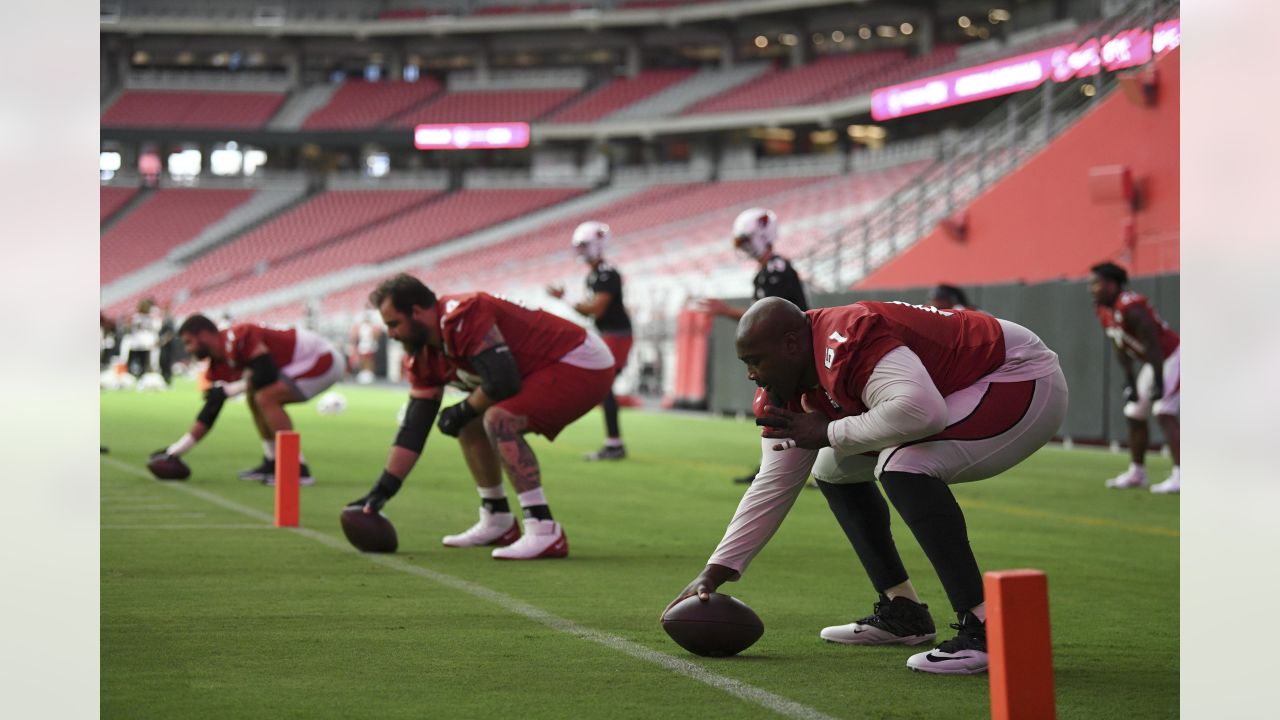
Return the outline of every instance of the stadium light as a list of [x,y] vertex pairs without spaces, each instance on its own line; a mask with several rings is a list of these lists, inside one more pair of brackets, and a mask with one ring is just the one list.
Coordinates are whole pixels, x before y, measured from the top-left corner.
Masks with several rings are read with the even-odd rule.
[[905,22],[900,25],[899,29],[903,35],[911,35],[914,30],[913,24]]
[[832,41],[836,43],[841,43],[845,41],[846,36],[844,32],[840,30],[836,30],[831,33],[831,37]]
[[971,26],[971,20],[966,16],[960,16],[957,21],[960,28],[967,28]]
[[868,26],[863,26],[859,28],[858,33],[859,37],[865,40],[872,38],[872,29]]

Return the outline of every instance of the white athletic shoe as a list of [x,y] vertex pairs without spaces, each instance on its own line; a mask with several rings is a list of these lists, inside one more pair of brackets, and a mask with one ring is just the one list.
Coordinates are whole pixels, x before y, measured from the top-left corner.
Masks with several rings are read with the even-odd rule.
[[513,514],[509,512],[494,513],[482,506],[479,510],[479,521],[462,533],[444,536],[442,540],[443,545],[450,547],[465,547],[495,545],[502,546],[510,545],[521,537],[520,529]]
[[1126,470],[1125,472],[1113,478],[1107,480],[1105,484],[1107,488],[1118,489],[1129,489],[1146,487],[1148,483],[1145,470],[1140,471]]
[[533,518],[525,518],[524,523],[525,534],[512,544],[505,547],[495,548],[491,554],[494,559],[527,560],[546,558],[563,558],[568,556],[567,539],[562,527],[554,520],[540,520]]
[[988,668],[988,657],[985,630],[985,625],[969,612],[965,612],[959,623],[950,625],[959,632],[956,637],[940,644],[933,650],[912,655],[906,663],[909,668],[916,671],[940,674],[961,674],[965,675],[986,672]]
[[1180,477],[1177,475],[1173,475],[1163,482],[1150,487],[1150,492],[1160,494],[1180,494]]

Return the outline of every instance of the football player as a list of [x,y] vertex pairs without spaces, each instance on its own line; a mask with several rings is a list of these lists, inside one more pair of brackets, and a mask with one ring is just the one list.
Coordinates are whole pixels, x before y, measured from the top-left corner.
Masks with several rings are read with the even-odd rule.
[[[1129,279],[1125,269],[1113,263],[1105,262],[1092,267],[1089,288],[1101,326],[1114,343],[1118,360],[1124,374],[1124,413],[1127,419],[1131,462],[1127,471],[1105,482],[1108,488],[1142,488],[1148,485],[1145,463],[1149,432],[1148,419],[1153,410],[1168,442],[1173,462],[1172,472],[1168,479],[1149,488],[1153,493],[1180,493],[1180,338],[1158,315],[1145,296],[1124,289]],[[1135,375],[1135,362],[1141,367]]]
[[[340,353],[324,338],[302,328],[278,330],[247,323],[236,324],[222,331],[207,316],[196,314],[187,318],[178,328],[178,334],[188,354],[209,363],[204,375],[210,385],[204,394],[205,403],[190,430],[170,446],[156,454],[180,456],[191,450],[211,429],[227,398],[244,394],[262,442],[263,458],[259,466],[239,472],[240,479],[274,484],[275,432],[293,429],[285,405],[310,400],[334,384],[345,372],[345,363]],[[300,483],[308,486],[315,482],[304,457],[300,457]]]
[[[543,491],[538,460],[523,435],[532,431],[553,440],[563,428],[605,400],[615,376],[615,359],[603,340],[570,321],[539,310],[533,310],[483,292],[438,297],[417,278],[402,273],[381,283],[370,295],[370,303],[378,308],[389,336],[404,345],[411,386],[408,408],[380,478],[366,495],[348,504],[372,513],[381,509],[397,492],[422,453],[433,421],[442,433],[458,439],[481,499],[478,522],[464,532],[443,537],[444,546],[455,547],[496,545],[492,558],[521,560],[567,557],[568,543],[562,526],[554,520]],[[515,488],[523,514],[524,535],[518,527],[501,482],[503,470]],[[444,385],[462,383],[472,389],[464,400],[441,410]]]
[[972,674],[987,670],[983,580],[969,543],[965,518],[948,485],[990,478],[1018,464],[1053,437],[1066,415],[1067,386],[1056,356],[1037,336],[1019,325],[976,312],[948,311],[902,303],[865,302],[805,312],[783,299],[769,298],[754,303],[737,325],[737,353],[760,390],[756,400],[757,424],[763,425],[762,470],[741,501],[727,531],[702,572],[679,595],[676,601],[695,594],[704,599],[722,583],[738,578],[779,527],[812,470],[879,596],[871,614],[849,624],[826,627],[819,636],[826,641],[856,645],[929,644],[937,637],[932,617],[913,587],[893,541],[888,506],[876,485],[877,479],[928,557],[959,619],[956,637],[907,659],[910,668],[931,673]]
[[[807,310],[808,306],[803,284],[789,260],[774,251],[778,235],[778,221],[775,212],[764,208],[751,208],[740,213],[733,223],[733,242],[736,249],[755,260],[759,267],[753,281],[753,297],[756,301],[766,297],[782,297],[803,310]],[[720,299],[705,299],[703,303],[703,309],[716,315],[735,320],[741,319],[745,311],[731,306]],[[748,484],[752,482],[755,476],[753,472],[735,479],[735,483]]]
[[[618,270],[604,260],[604,249],[611,236],[609,225],[589,220],[579,225],[573,233],[572,244],[576,253],[591,268],[585,282],[589,293],[586,299],[572,304],[575,311],[593,320],[597,329],[615,358],[615,370],[619,375],[625,367],[633,342],[631,322],[623,301],[623,282]],[[604,400],[603,406],[606,428],[606,438],[603,448],[585,456],[589,460],[620,460],[626,457],[625,448],[621,438],[619,420],[619,407],[612,388]],[[558,299],[564,299],[564,287],[551,286],[547,288],[549,294]]]
[[929,299],[926,301],[926,305],[945,310],[977,310],[978,308],[970,302],[963,290],[958,287],[947,284],[940,284],[931,291]]

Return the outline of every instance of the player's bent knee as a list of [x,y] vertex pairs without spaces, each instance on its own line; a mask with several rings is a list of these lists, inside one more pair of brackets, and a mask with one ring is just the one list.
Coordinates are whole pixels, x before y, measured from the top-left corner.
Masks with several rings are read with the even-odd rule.
[[516,416],[500,406],[495,405],[485,411],[482,418],[482,424],[485,432],[491,437],[508,432],[516,426]]

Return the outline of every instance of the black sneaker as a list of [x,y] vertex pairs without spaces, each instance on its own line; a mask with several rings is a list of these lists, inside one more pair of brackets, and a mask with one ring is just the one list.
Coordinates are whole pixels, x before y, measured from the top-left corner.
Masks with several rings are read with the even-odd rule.
[[826,627],[820,633],[820,637],[829,642],[860,645],[873,645],[892,644],[917,645],[932,642],[936,637],[936,630],[927,605],[917,603],[900,596],[890,600],[881,594],[881,599],[873,606],[873,613],[850,624]]
[[[315,480],[308,468],[307,464],[303,463],[299,465],[299,486],[309,486],[315,484]],[[274,463],[271,471],[262,481],[267,486],[275,486]]]
[[624,446],[610,446],[606,445],[596,452],[584,454],[584,459],[591,461],[612,461],[621,460],[626,458],[626,452]]
[[940,644],[934,650],[914,655],[908,659],[907,666],[913,670],[943,674],[975,674],[988,671],[988,659],[985,624],[969,611],[960,615],[960,622],[949,626],[959,632],[956,637]]
[[266,477],[274,474],[274,461],[269,459],[264,456],[261,464],[253,468],[243,470],[238,473],[238,477],[243,480],[257,482],[265,482]]

